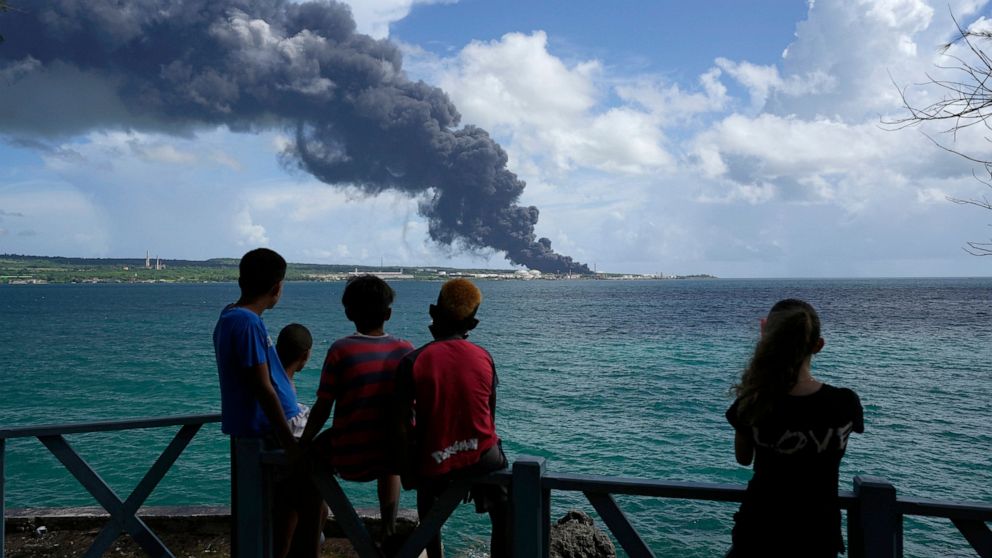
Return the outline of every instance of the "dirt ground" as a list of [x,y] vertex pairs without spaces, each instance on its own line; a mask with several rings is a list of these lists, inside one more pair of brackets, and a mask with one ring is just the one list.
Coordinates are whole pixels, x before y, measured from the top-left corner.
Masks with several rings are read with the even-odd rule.
[[[5,558],[73,558],[83,556],[97,534],[97,530],[85,531],[49,531],[40,537],[32,533],[7,533]],[[229,534],[225,533],[213,533],[198,532],[189,534],[183,533],[159,533],[161,539],[177,558],[226,558],[230,556]],[[127,535],[122,535],[110,548],[104,556],[116,558],[146,558],[147,556],[137,544]],[[328,539],[323,548],[321,555],[325,558],[349,558],[357,556],[352,550],[348,541],[341,539]]]
[[[8,516],[5,525],[5,558],[73,558],[83,556],[108,518],[102,511],[89,508],[52,510],[19,510]],[[225,510],[211,509],[179,508],[173,509],[154,509],[141,517],[177,558],[226,558],[230,556],[230,519]],[[329,537],[322,548],[323,558],[349,558],[357,556],[346,539],[338,538],[333,521],[328,524]],[[105,556],[116,558],[143,558],[147,556],[129,535],[122,534],[109,548]],[[402,512],[399,525],[402,529],[409,530],[415,525],[415,516]],[[366,517],[367,526],[374,531],[378,519]]]

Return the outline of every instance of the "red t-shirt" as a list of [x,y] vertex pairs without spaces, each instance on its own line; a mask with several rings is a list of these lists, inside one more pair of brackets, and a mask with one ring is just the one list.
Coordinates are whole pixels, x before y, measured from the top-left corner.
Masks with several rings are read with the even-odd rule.
[[370,480],[383,475],[397,472],[387,440],[390,426],[388,407],[392,403],[396,368],[402,357],[414,348],[408,341],[387,335],[379,337],[356,334],[335,341],[327,353],[321,375],[317,397],[334,401],[334,416],[331,428],[331,464],[342,478],[350,480]]
[[457,339],[432,342],[404,357],[397,372],[397,388],[414,400],[417,449],[415,465],[419,475],[427,477],[437,476],[475,464],[484,452],[496,444],[498,439],[495,429],[495,389],[497,381],[493,359],[486,350],[466,340]]

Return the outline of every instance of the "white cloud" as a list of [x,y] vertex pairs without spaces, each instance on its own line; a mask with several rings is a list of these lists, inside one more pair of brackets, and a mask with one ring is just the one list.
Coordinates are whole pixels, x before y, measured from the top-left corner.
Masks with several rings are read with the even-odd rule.
[[720,81],[721,71],[717,68],[713,68],[700,76],[699,81],[700,90],[685,90],[677,84],[665,84],[650,76],[639,76],[618,84],[614,90],[621,100],[643,107],[662,124],[679,123],[693,118],[699,115],[723,110],[731,99],[727,95],[727,87]]
[[867,7],[867,13],[873,19],[893,29],[908,32],[918,32],[924,30],[929,25],[935,10],[923,0],[861,0],[861,5]]
[[[531,34],[509,33],[497,41],[470,43],[453,59],[420,66],[438,70],[437,79],[461,111],[465,123],[476,124],[506,138],[513,163],[525,168],[564,172],[580,167],[635,174],[674,167],[675,160],[665,147],[667,141],[660,125],[664,118],[652,111],[661,99],[679,95],[677,87],[659,91],[644,83],[628,85],[616,92],[627,102],[619,106],[606,106],[604,100],[610,88],[600,61],[590,60],[569,65],[549,52],[546,33],[538,31]],[[714,93],[719,94],[719,85],[712,83]]]
[[309,180],[303,183],[282,183],[252,190],[245,195],[247,202],[256,211],[262,211],[281,216],[284,220],[302,223],[338,218],[364,204],[408,209],[416,207],[416,200],[400,193],[389,191],[382,193],[375,197],[369,196],[354,188],[327,185],[313,180]]
[[195,153],[181,151],[173,145],[165,144],[160,144],[147,146],[143,146],[139,143],[135,142],[130,144],[131,149],[137,156],[142,157],[150,161],[177,165],[190,164],[195,162],[199,159]]
[[783,78],[780,74],[777,66],[761,66],[745,62],[735,62],[719,57],[716,61],[717,66],[746,87],[750,94],[752,106],[756,109],[760,109],[764,107],[770,95],[777,93],[788,97],[799,97],[828,92],[836,86],[836,81],[832,76],[820,70],[813,71],[803,75],[793,75]]
[[[938,47],[947,31],[946,5],[940,4],[942,16],[937,18],[933,7],[923,0],[868,0],[846,1],[831,0],[811,3],[808,18],[797,25],[795,41],[788,46],[778,71],[785,83],[819,82],[830,87],[807,88],[804,95],[770,94],[764,110],[780,115],[792,114],[807,118],[823,115],[838,119],[857,122],[891,112],[899,107],[899,93],[891,80],[911,75],[916,79],[932,64]],[[940,25],[932,25],[939,18]]]
[[239,159],[227,151],[223,145],[229,134],[216,130],[206,132],[194,137],[177,137],[161,134],[130,131],[104,131],[92,132],[69,141],[45,146],[41,156],[46,165],[51,169],[65,173],[76,173],[88,168],[117,173],[130,172],[140,168],[140,172],[147,172],[146,164],[155,167],[170,167],[170,172],[185,172],[217,165],[235,171],[241,171],[244,165]]
[[445,4],[458,2],[455,0],[344,0],[350,7],[355,20],[358,32],[369,35],[375,38],[385,38],[389,36],[389,25],[406,17],[415,4]]
[[922,204],[939,203],[946,203],[949,194],[938,188],[929,187],[931,188],[921,188],[917,190],[916,201]]
[[263,246],[267,246],[269,242],[265,227],[255,223],[249,208],[244,207],[233,216],[232,222],[239,245],[248,247]]
[[698,136],[695,141],[695,149],[702,152],[702,158],[713,158],[716,151],[724,156],[723,166],[727,166],[726,159],[733,157],[747,159],[741,163],[754,162],[754,168],[746,171],[755,176],[772,177],[786,175],[799,176],[828,173],[842,173],[869,165],[898,160],[898,152],[903,143],[902,139],[872,123],[850,125],[829,119],[809,120],[763,114],[753,118],[732,114]]
[[[881,125],[880,115],[901,114],[901,98],[885,69],[914,80],[930,71],[936,58],[935,39],[953,32],[949,17],[941,20],[940,29],[934,29],[934,9],[917,0],[897,0],[878,2],[816,2],[811,8],[808,19],[797,26],[797,38],[788,48],[781,65],[762,66],[720,58],[715,62],[727,77],[743,85],[750,95],[752,114],[730,113],[686,143],[690,163],[702,177],[719,180],[701,191],[697,198],[701,202],[765,204],[777,199],[794,203],[833,204],[851,215],[880,209],[882,205],[933,202],[939,190],[917,186],[922,181],[970,173],[970,165],[935,148],[923,135],[911,130],[889,130]],[[976,130],[963,131],[954,145],[986,145]],[[928,54],[918,54],[917,44],[927,45]]]
[[695,198],[701,203],[716,203],[731,204],[739,202],[743,202],[749,204],[757,204],[771,201],[775,197],[776,189],[774,185],[769,183],[751,184],[744,184],[732,183],[721,188],[717,193],[703,192]]

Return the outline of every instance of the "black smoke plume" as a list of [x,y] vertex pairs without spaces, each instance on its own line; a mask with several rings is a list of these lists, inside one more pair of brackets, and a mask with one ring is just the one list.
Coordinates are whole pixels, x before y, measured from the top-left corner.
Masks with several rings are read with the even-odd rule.
[[348,7],[332,2],[295,3],[279,0],[25,0],[19,11],[3,14],[0,26],[6,40],[0,47],[0,89],[8,99],[0,101],[0,131],[12,135],[61,135],[99,128],[128,128],[183,133],[210,126],[225,126],[237,132],[289,127],[294,140],[282,158],[327,183],[353,185],[371,196],[388,189],[425,197],[418,210],[428,220],[431,239],[442,244],[505,251],[509,260],[537,270],[588,273],[588,267],[553,251],[547,238],[535,239],[538,208],[517,205],[525,184],[506,168],[507,155],[484,130],[471,126],[459,127],[460,114],[442,90],[404,76],[400,51],[393,43],[358,34]]

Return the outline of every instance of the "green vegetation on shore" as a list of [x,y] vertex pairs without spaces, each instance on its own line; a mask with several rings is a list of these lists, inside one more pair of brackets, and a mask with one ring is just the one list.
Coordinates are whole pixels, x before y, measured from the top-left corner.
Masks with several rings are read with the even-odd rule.
[[[88,283],[213,282],[236,282],[238,275],[238,258],[218,258],[201,261],[183,260],[147,261],[141,258],[82,258],[48,257],[0,254],[0,284]],[[511,269],[467,269],[436,267],[428,268],[370,267],[366,266],[289,263],[287,273],[287,281],[324,281],[343,280],[353,271],[383,274],[396,279],[411,279],[430,280],[459,275],[497,279],[558,279],[562,276],[533,274]],[[586,278],[621,279],[651,278],[652,277],[601,273]],[[707,274],[664,278],[712,278]]]

